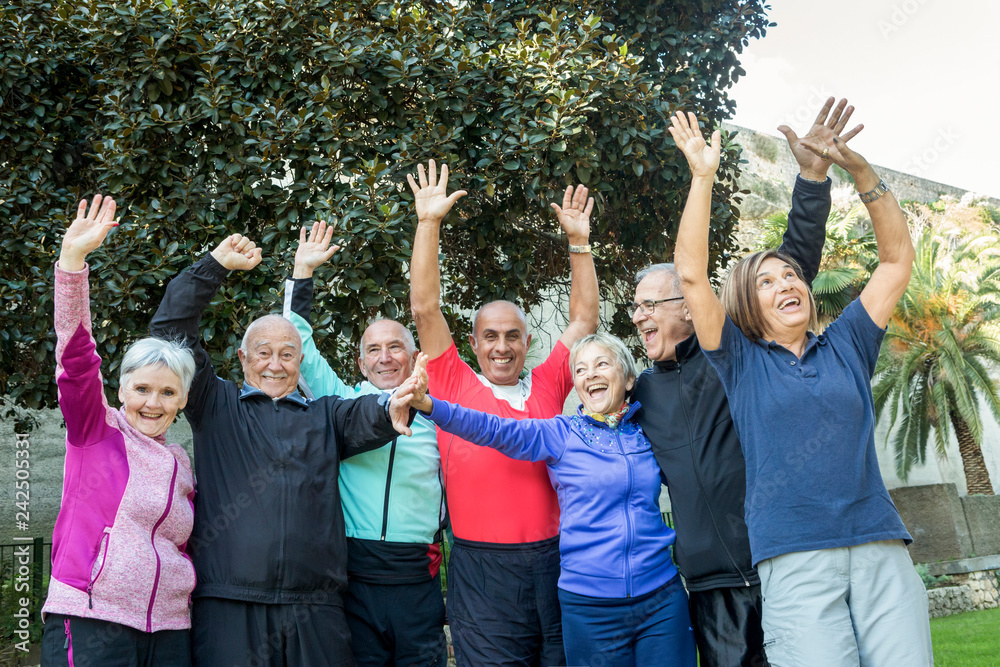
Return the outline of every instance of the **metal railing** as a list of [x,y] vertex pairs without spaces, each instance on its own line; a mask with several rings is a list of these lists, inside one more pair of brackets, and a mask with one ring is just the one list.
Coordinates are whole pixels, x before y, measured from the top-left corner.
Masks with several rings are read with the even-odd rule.
[[28,597],[32,600],[31,612],[34,618],[39,619],[42,606],[44,602],[43,592],[51,571],[51,541],[41,537],[37,537],[16,543],[0,545],[0,608],[9,603],[9,597],[19,598]]

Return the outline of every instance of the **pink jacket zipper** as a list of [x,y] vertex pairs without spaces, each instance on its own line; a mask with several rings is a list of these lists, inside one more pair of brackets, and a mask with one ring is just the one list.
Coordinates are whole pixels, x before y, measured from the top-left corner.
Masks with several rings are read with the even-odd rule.
[[173,465],[173,471],[170,484],[168,489],[167,502],[164,511],[159,519],[154,525],[151,531],[150,539],[154,554],[156,558],[156,570],[147,613],[146,632],[152,632],[152,614],[157,592],[161,569],[161,560],[155,544],[155,536],[156,532],[159,527],[167,517],[171,509],[177,473],[178,464],[176,458],[174,458]]

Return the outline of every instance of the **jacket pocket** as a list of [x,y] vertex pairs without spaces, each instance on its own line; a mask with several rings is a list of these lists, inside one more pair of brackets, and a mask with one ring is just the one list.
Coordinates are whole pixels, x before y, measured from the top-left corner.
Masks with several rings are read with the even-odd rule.
[[93,610],[92,597],[93,588],[100,577],[102,573],[106,563],[107,554],[112,527],[108,526],[104,528],[95,559],[92,565],[90,579],[87,590],[88,596],[88,607]]

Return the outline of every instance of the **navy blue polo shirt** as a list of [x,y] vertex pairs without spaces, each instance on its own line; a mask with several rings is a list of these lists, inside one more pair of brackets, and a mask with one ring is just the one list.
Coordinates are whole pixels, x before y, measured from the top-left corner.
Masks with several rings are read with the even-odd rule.
[[884,333],[872,320],[859,300],[854,300],[820,337],[810,333],[801,359],[776,342],[750,341],[727,316],[718,350],[704,352],[723,382],[747,464],[745,511],[754,565],[765,559],[792,552],[852,546],[880,540],[900,539],[912,541],[885,487],[879,470],[874,441],[875,423],[871,382]]

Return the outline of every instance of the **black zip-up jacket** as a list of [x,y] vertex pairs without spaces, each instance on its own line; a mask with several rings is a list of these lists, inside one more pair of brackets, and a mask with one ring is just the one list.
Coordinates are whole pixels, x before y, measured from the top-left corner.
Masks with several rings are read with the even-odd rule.
[[193,430],[197,486],[194,527],[188,546],[199,579],[193,595],[271,604],[303,603],[341,605],[340,593],[346,586],[346,539],[338,485],[339,460],[389,443],[396,435],[387,411],[387,395],[362,397],[352,400],[327,397],[307,401],[296,392],[277,400],[246,384],[243,389],[217,377],[199,338],[200,317],[229,272],[209,254],[171,281],[149,328],[154,337],[182,338],[193,350],[197,367],[184,412]]
[[[676,360],[657,362],[638,377],[633,395],[643,406],[638,419],[651,444],[668,488],[677,538],[674,549],[676,563],[690,591],[757,585],[760,579],[753,567],[744,512],[746,485],[746,466],[723,385],[698,344],[694,334],[676,346]],[[781,249],[799,261],[808,283],[817,275],[825,237],[825,226],[830,210],[830,180],[820,184],[797,177],[788,218],[788,227]]]

